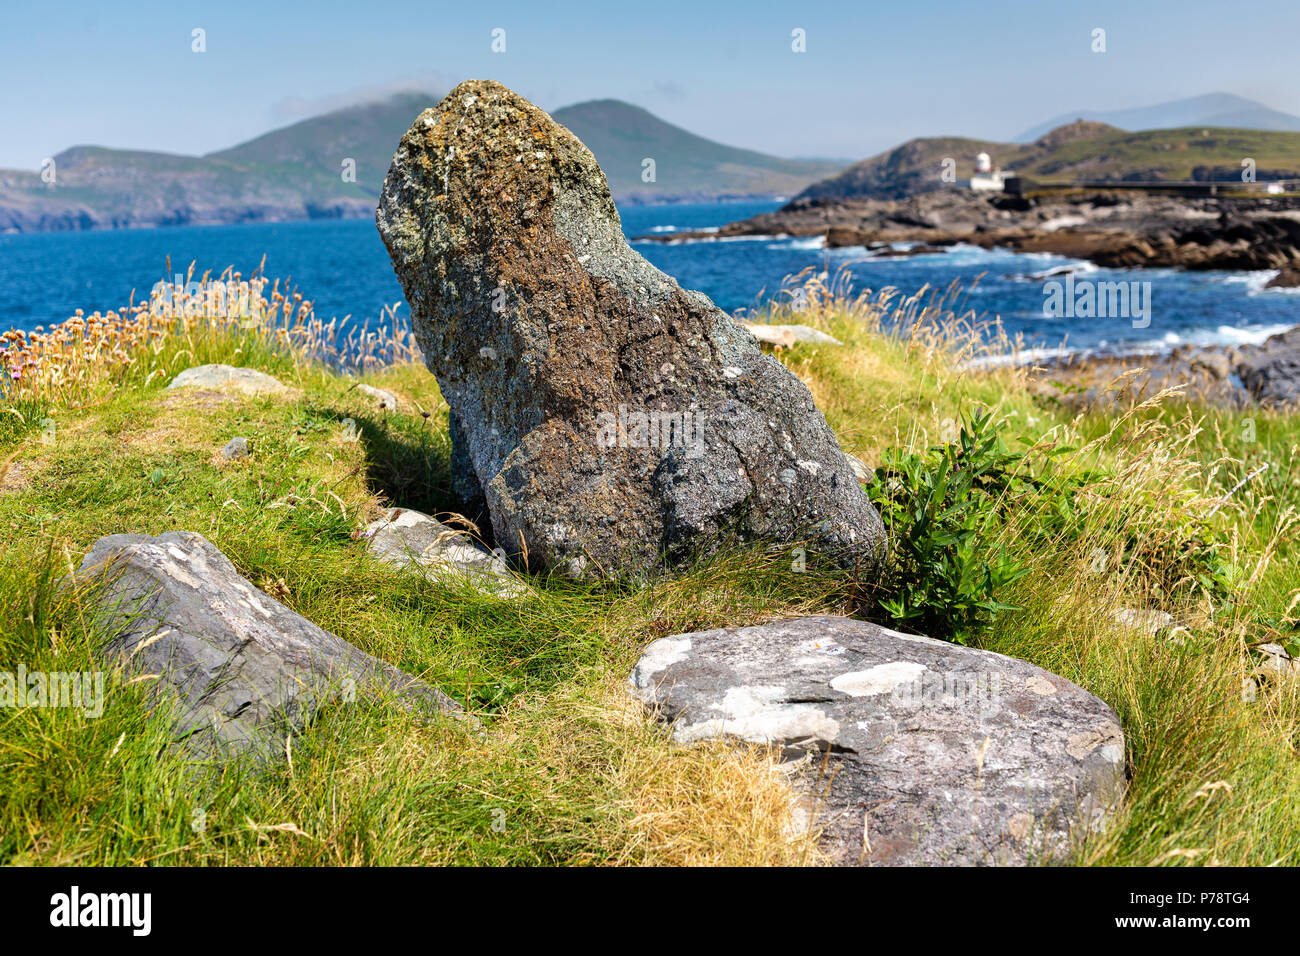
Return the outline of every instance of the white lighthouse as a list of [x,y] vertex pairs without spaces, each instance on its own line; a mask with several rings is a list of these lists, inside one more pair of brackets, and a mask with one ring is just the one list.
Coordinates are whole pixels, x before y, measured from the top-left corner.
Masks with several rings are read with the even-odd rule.
[[993,167],[992,160],[988,152],[980,152],[977,156],[975,162],[975,171],[970,180],[970,189],[978,191],[1004,191],[1004,180],[1002,171]]

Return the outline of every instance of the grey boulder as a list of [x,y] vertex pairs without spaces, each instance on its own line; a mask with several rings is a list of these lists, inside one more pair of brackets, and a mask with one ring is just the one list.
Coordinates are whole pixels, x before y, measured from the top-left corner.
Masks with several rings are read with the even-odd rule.
[[512,572],[502,556],[479,547],[467,534],[411,509],[391,508],[381,518],[369,524],[363,533],[372,554],[383,563],[399,568],[417,568],[431,576],[452,582],[460,581],[468,583],[480,590],[503,597],[514,598],[531,593],[531,589]]
[[461,706],[436,688],[368,654],[324,630],[253,586],[213,544],[198,533],[178,531],[155,536],[120,534],[100,538],[84,558],[74,579],[92,614],[110,636],[104,652],[134,673],[157,677],[157,685],[180,698],[175,735],[197,756],[220,756],[249,751],[263,758],[284,753],[286,736],[301,731],[321,705],[366,692],[393,695],[405,706],[429,712],[458,713]]
[[552,567],[581,578],[642,576],[714,550],[729,537],[786,541],[809,539],[843,563],[871,567],[882,556],[884,529],[805,384],[760,348],[752,335],[700,293],[685,290],[628,246],[605,177],[588,148],[536,106],[497,83],[468,80],[419,117],[402,139],[387,175],[375,219],[409,303],[416,340],[450,407],[453,481],[469,515],[485,504],[497,542],[528,555],[531,567]]
[[1284,406],[1300,403],[1300,326],[1272,336],[1259,346],[1244,350],[1236,370],[1246,388],[1256,400],[1265,405]]
[[1276,643],[1266,643],[1255,646],[1254,650],[1262,656],[1263,662],[1260,671],[1287,674],[1300,674],[1300,661],[1294,659],[1284,647]]
[[811,617],[756,626],[674,635],[649,644],[630,677],[632,693],[666,724],[677,743],[732,739],[777,746],[789,757],[811,756],[800,781],[826,847],[840,864],[949,865],[1020,864],[1058,859],[1076,839],[1103,825],[1125,790],[1124,738],[1118,718],[1105,703],[1070,682],[1026,662],[840,617]]

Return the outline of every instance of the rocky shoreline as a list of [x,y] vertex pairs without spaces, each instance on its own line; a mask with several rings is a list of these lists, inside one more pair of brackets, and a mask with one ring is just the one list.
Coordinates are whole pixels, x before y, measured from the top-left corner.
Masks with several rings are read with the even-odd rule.
[[1300,404],[1300,325],[1256,345],[1195,347],[1187,344],[1162,353],[1076,353],[1048,358],[1014,359],[1015,363],[1029,366],[1034,389],[1042,396],[1076,409],[1112,402],[1116,393],[1139,402],[1165,389],[1180,386],[1184,397],[1219,407],[1242,408],[1258,405],[1278,407]]
[[[1300,197],[1180,197],[1121,191],[1042,197],[1026,197],[951,189],[895,200],[798,199],[777,210],[708,231],[636,236],[637,241],[671,242],[756,236],[823,237],[828,248],[863,247],[870,258],[932,254],[960,243],[1082,258],[1104,267],[1204,270],[1278,270],[1269,287],[1300,287]],[[1125,390],[1142,397],[1174,385],[1183,385],[1187,396],[1236,408],[1255,403],[1277,406],[1300,402],[1300,330],[1299,326],[1257,345],[1181,347],[1162,353],[1128,354],[1083,352],[1047,358],[1031,353],[1010,360],[1031,367],[1041,390],[1075,407],[1103,398],[1116,378],[1128,373]]]
[[[1176,197],[1118,190],[1043,197],[977,193],[954,188],[896,200],[798,199],[775,211],[723,226],[714,232],[691,232],[638,236],[637,241],[672,241],[766,235],[823,236],[828,248],[862,246],[878,255],[919,254],[962,243],[988,248],[999,247],[1021,252],[1044,252],[1085,259],[1104,267],[1172,267],[1193,270],[1280,270],[1276,285],[1300,285],[1300,197]],[[920,250],[893,250],[892,243],[919,243]]]

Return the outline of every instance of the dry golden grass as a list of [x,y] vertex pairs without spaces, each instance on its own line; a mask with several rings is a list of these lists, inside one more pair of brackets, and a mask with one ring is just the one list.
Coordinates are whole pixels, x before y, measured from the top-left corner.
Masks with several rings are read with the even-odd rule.
[[325,322],[315,316],[311,301],[257,274],[249,280],[230,270],[215,279],[207,274],[195,280],[192,265],[184,283],[162,282],[151,291],[148,301],[129,303],[121,309],[87,315],[79,308],[72,317],[47,329],[39,325],[34,331],[12,330],[0,334],[0,397],[11,401],[45,399],[72,407],[98,393],[104,384],[151,380],[175,370],[155,361],[165,354],[174,362],[188,358],[193,365],[214,340],[239,334],[257,343],[259,350],[277,351],[300,364],[315,359],[362,370],[418,359],[419,353],[411,334],[396,327],[394,307],[387,308],[374,329],[368,321],[355,328],[346,317]]

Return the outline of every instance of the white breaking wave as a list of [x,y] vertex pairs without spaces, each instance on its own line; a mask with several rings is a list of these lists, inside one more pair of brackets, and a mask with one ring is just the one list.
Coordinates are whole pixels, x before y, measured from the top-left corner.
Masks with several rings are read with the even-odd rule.
[[1194,330],[1186,333],[1186,342],[1195,345],[1259,345],[1273,335],[1287,331],[1295,326],[1289,323],[1236,327],[1221,325],[1213,330]]
[[820,236],[801,238],[792,238],[785,242],[773,243],[769,248],[775,250],[822,250],[825,246],[825,236]]
[[1251,296],[1263,294],[1271,295],[1276,294],[1295,294],[1300,293],[1300,288],[1266,288],[1268,282],[1279,274],[1279,270],[1257,270],[1228,276],[1223,281],[1227,284],[1244,284],[1247,288],[1247,294]]
[[1100,353],[1117,356],[1152,355],[1165,354],[1181,344],[1202,348],[1261,344],[1271,336],[1290,330],[1295,325],[1284,323],[1238,327],[1221,325],[1214,329],[1187,329],[1180,332],[1168,332],[1159,338],[1116,343],[1101,340],[1096,347],[1033,347],[1002,354],[976,357],[962,364],[963,369],[979,369],[1031,364],[1047,359],[1056,359],[1074,355],[1088,355]]
[[1086,350],[1059,347],[1034,347],[997,355],[978,356],[963,363],[960,368],[964,370],[975,370],[1037,363],[1045,359],[1060,358]]

